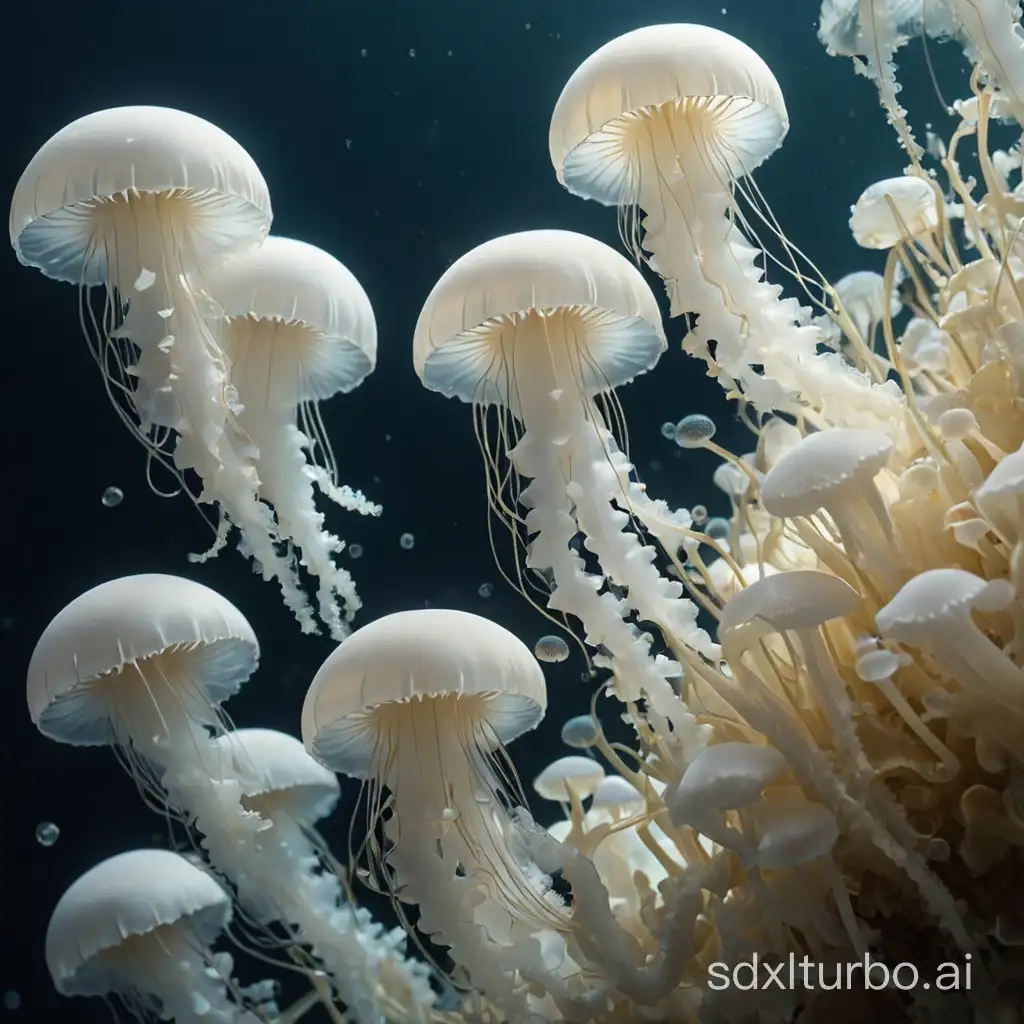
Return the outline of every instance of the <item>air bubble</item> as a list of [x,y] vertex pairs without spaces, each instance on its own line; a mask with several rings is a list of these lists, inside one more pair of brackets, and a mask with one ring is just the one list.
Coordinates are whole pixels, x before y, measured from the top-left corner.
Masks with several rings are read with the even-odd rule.
[[556,663],[564,661],[569,657],[569,647],[565,640],[555,635],[547,635],[540,638],[535,644],[534,653],[538,661],[549,663]]
[[51,822],[41,822],[36,827],[35,834],[37,842],[44,847],[51,847],[56,843],[60,834],[59,826]]
[[361,558],[364,552],[363,546],[357,543],[348,545],[348,551],[351,558],[356,559]]
[[123,501],[124,495],[122,490],[115,486],[108,486],[104,491],[101,499],[102,503],[105,507],[112,508],[117,506]]
[[683,448],[690,448],[699,447],[713,438],[716,432],[716,425],[711,418],[703,414],[692,414],[685,417],[674,427],[672,436],[677,444]]
[[668,422],[664,422],[661,427],[660,430],[663,437],[669,440],[675,439],[676,427],[674,423]]
[[415,538],[413,534],[408,532],[402,534],[399,539],[399,543],[402,549],[407,550],[411,550],[415,544]]
[[695,505],[691,510],[691,518],[694,524],[699,526],[704,524],[708,519],[708,512],[705,506],[701,505]]
[[488,598],[492,596],[493,592],[493,584],[485,582],[479,586],[478,591],[479,596],[483,598]]

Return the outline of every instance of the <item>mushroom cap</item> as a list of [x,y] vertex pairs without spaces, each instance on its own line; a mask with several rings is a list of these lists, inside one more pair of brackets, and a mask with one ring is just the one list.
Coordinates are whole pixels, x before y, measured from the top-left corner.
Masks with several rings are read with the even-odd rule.
[[601,392],[627,382],[653,366],[667,346],[656,298],[637,267],[610,247],[590,237],[568,231],[540,230],[506,235],[481,244],[455,261],[435,284],[419,316],[414,335],[413,358],[416,371],[426,388],[469,402],[508,404],[508,368],[502,345],[516,320],[531,312],[548,315],[556,311],[574,314],[577,324],[573,341],[586,351],[579,384],[588,393]]
[[887,307],[890,316],[896,316],[903,307],[898,294],[894,289],[887,298],[885,294],[883,276],[873,271],[856,271],[842,277],[835,283],[834,288],[839,298],[858,324],[861,311],[867,314],[866,319],[877,321],[884,317]]
[[598,783],[592,795],[591,809],[604,808],[622,810],[642,810],[645,805],[644,796],[624,777],[617,775],[607,775]]
[[589,713],[572,717],[563,724],[561,731],[561,740],[565,745],[579,749],[584,749],[594,746],[598,737],[598,727],[593,717]]
[[788,131],[789,121],[781,88],[767,64],[750,47],[726,33],[700,24],[672,24],[643,27],[620,36],[593,52],[570,77],[556,103],[549,130],[549,152],[560,183],[575,194],[610,206],[634,202],[635,157],[629,134],[621,130],[631,117],[668,105],[685,110],[691,102],[712,126],[710,141],[715,157],[734,178],[751,172],[778,148]]
[[300,356],[301,400],[323,400],[336,393],[353,390],[375,367],[377,351],[377,327],[369,297],[353,274],[337,259],[312,244],[272,235],[259,247],[226,261],[204,275],[205,288],[229,318],[244,317],[302,324],[318,335],[316,343],[305,346]]
[[968,571],[954,568],[941,568],[923,571],[906,583],[876,616],[876,626],[882,636],[919,647],[923,637],[936,638],[944,632],[944,627],[976,610],[983,612],[995,612],[1003,610],[1013,598],[1013,586],[1006,580],[986,580]]
[[[870,249],[889,249],[905,237],[917,237],[930,232],[938,226],[938,211],[935,193],[931,185],[923,179],[915,176],[903,176],[875,182],[865,190],[851,209],[850,228],[857,244]],[[898,213],[903,225],[895,217],[889,203],[890,198]]]
[[210,944],[231,918],[231,899],[213,878],[176,853],[160,849],[139,849],[113,856],[85,872],[62,895],[51,916],[45,939],[45,959],[56,989],[65,996],[102,995],[114,990],[115,981],[96,957],[133,936],[145,935],[160,927],[182,922],[203,944]]
[[302,736],[307,751],[328,768],[356,778],[366,778],[374,753],[375,734],[372,716],[375,709],[387,703],[417,702],[427,706],[435,696],[483,696],[487,730],[476,739],[481,748],[497,742],[505,744],[538,725],[546,710],[547,696],[543,672],[529,648],[503,627],[479,616],[456,610],[420,609],[387,615],[358,629],[335,649],[318,671],[306,695],[302,713]]
[[272,214],[267,185],[251,156],[222,129],[194,115],[163,107],[135,106],[104,110],[84,116],[62,128],[31,159],[15,189],[9,220],[10,240],[20,261],[57,280],[91,287],[108,281],[106,246],[95,244],[93,218],[84,215],[83,205],[135,193],[178,193],[176,200],[192,206],[187,228],[190,249],[198,255],[218,255],[262,242],[269,230]]
[[310,756],[298,738],[276,730],[261,728],[244,728],[223,734],[215,740],[216,745],[231,757],[244,796],[251,798],[274,795],[276,807],[282,807],[297,823],[310,825],[330,814],[339,799],[340,786],[336,776]]
[[856,590],[840,577],[816,570],[793,570],[764,576],[740,591],[724,606],[718,628],[722,637],[759,620],[768,623],[774,632],[813,628],[833,619],[849,615],[859,607],[861,599]]
[[220,704],[238,691],[256,668],[260,649],[251,627],[238,608],[209,588],[184,578],[159,574],[126,576],[98,585],[73,600],[53,618],[41,635],[32,654],[27,675],[27,697],[31,718],[42,733],[52,739],[74,745],[105,745],[111,740],[108,706],[85,684],[178,646],[190,648],[195,683],[201,686],[211,703]]
[[761,503],[769,514],[782,518],[813,515],[848,486],[870,483],[888,461],[893,447],[892,440],[882,432],[856,428],[826,430],[808,435],[797,445],[784,453],[767,473],[762,483],[760,494]]
[[591,758],[569,755],[551,762],[533,781],[533,789],[544,799],[562,802],[569,802],[570,798],[569,786],[581,800],[592,796],[606,774],[601,763]]
[[790,869],[830,855],[839,835],[838,825],[832,812],[823,804],[793,800],[768,801],[759,811],[758,818],[763,832],[758,847],[758,865],[765,869]]
[[754,802],[768,785],[786,770],[787,764],[782,753],[773,747],[734,741],[729,741],[704,748],[687,767],[681,779],[668,800],[670,817],[675,824],[684,824],[691,815],[699,816],[705,813],[743,808]]
[[[982,514],[1001,529],[1005,523],[1018,519],[1018,499],[1024,492],[1024,444],[1021,447],[1002,458],[981,485],[974,493],[973,497]],[[1014,523],[1017,529],[1020,530],[1020,524]]]

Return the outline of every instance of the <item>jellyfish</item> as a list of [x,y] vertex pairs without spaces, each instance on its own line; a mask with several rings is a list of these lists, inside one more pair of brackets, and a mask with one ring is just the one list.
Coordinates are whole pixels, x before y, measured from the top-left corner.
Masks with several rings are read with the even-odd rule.
[[243,855],[243,841],[261,828],[259,815],[240,813],[240,784],[223,773],[224,757],[212,738],[226,727],[221,704],[237,692],[256,670],[260,648],[249,624],[238,609],[211,589],[186,579],[162,574],[143,574],[107,581],[77,597],[53,618],[37,641],[28,667],[27,694],[31,719],[44,736],[73,746],[110,745],[133,778],[148,805],[216,837],[234,828],[225,845],[237,856]]
[[[324,529],[324,517],[315,504],[315,487],[341,507],[367,515],[379,515],[380,508],[349,487],[338,485],[336,461],[319,412],[319,403],[335,394],[351,391],[373,370],[376,358],[376,325],[369,299],[351,272],[329,254],[304,242],[272,236],[260,247],[222,264],[208,274],[205,285],[221,316],[217,331],[230,368],[230,382],[238,398],[237,423],[258,450],[255,463],[260,498],[275,509],[278,539],[295,547],[302,564],[319,580],[318,600],[320,617],[334,638],[341,640],[361,603],[350,573],[333,560],[345,544]],[[232,521],[223,517],[217,547],[223,543]]]
[[307,751],[332,770],[366,781],[370,829],[375,831],[385,812],[382,789],[389,791],[391,812],[383,823],[387,852],[370,843],[371,870],[400,902],[419,906],[418,929],[449,948],[454,959],[468,970],[474,984],[507,1009],[525,1005],[513,986],[511,971],[516,965],[512,949],[520,927],[565,926],[564,910],[509,851],[510,834],[516,830],[510,809],[526,803],[506,758],[505,745],[540,723],[547,701],[543,672],[528,647],[499,625],[463,611],[430,609],[393,613],[358,629],[335,649],[314,677],[303,706],[302,731]]
[[[397,1018],[413,1024],[426,1024],[434,998],[426,966],[403,956],[406,934],[400,927],[387,933],[369,914],[349,901],[325,845],[315,830],[316,823],[333,811],[340,793],[337,776],[309,756],[299,739],[273,729],[249,728],[224,733],[215,742],[225,755],[225,778],[237,778],[242,791],[238,813],[255,812],[269,827],[259,832],[243,858],[233,856],[217,863],[234,885],[247,915],[262,927],[282,922],[300,943],[310,949],[317,964],[326,970],[340,999],[355,1020],[369,1024]],[[211,854],[221,853],[221,847],[214,842]]]
[[259,1024],[260,1018],[229,998],[225,977],[209,966],[214,957],[209,948],[231,919],[231,900],[213,878],[176,853],[158,849],[138,849],[109,858],[84,873],[65,891],[54,909],[46,934],[46,962],[57,990],[64,996],[104,996],[116,993],[139,1020],[150,1015],[184,1024]]
[[[728,391],[737,391],[761,412],[783,411],[838,425],[888,423],[897,415],[903,399],[896,385],[862,374],[834,353],[818,353],[821,332],[795,299],[780,299],[781,288],[768,282],[758,261],[763,250],[737,197],[744,197],[776,234],[775,219],[766,211],[749,175],[781,145],[790,122],[779,84],[764,61],[748,46],[722,31],[698,25],[654,25],[630,32],[597,49],[570,77],[555,106],[549,133],[550,155],[560,182],[573,194],[619,208],[621,235],[638,259],[646,249],[651,267],[666,281],[671,315],[698,314],[683,343],[688,351],[703,357]],[[647,215],[641,224],[633,215],[638,208]]]
[[[92,113],[62,128],[32,158],[18,182],[11,205],[10,238],[20,262],[79,289],[81,324],[116,410],[151,454],[165,463],[173,434],[173,472],[195,471],[203,485],[196,501],[215,504],[240,531],[265,580],[277,579],[286,602],[307,629],[314,628],[305,597],[294,581],[294,569],[275,547],[278,537],[270,508],[260,500],[254,446],[239,425],[227,360],[209,320],[202,285],[212,266],[228,256],[259,246],[268,234],[272,214],[266,183],[251,157],[221,129],[193,115],[160,107],[123,107]],[[102,316],[96,317],[87,292],[100,287],[105,295]]]
[[[616,693],[625,701],[637,700],[645,690],[656,713],[674,719],[678,742],[696,741],[687,711],[667,680],[679,674],[678,664],[663,656],[651,657],[646,644],[626,619],[633,608],[641,619],[658,623],[671,644],[715,658],[716,646],[696,621],[697,607],[682,595],[682,584],[662,576],[654,563],[655,551],[630,530],[632,512],[648,524],[663,513],[630,478],[632,468],[606,424],[602,400],[610,402],[612,390],[653,366],[666,346],[655,299],[636,267],[603,243],[566,231],[532,231],[501,237],[477,247],[451,265],[429,295],[416,326],[413,365],[426,388],[473,403],[479,438],[488,439],[488,407],[497,406],[499,441],[508,451],[485,451],[491,508],[507,522],[511,518],[520,591],[529,594],[521,567],[550,575],[553,584],[547,609],[581,620],[588,644],[605,646],[622,671],[616,671]],[[604,575],[590,574],[572,544],[578,533],[597,557]],[[510,495],[505,492],[504,453],[514,469]],[[624,589],[621,598],[604,587],[607,581]],[[527,534],[525,555],[521,550],[520,524]],[[517,505],[528,510],[521,521]]]
[[886,296],[883,277],[872,271],[858,271],[845,275],[834,284],[837,304],[849,317],[848,332],[851,325],[856,333],[855,338],[850,331],[845,338],[850,350],[844,351],[862,370],[875,351],[880,325],[885,319],[887,310],[890,317],[895,316],[900,312],[901,304],[898,294],[893,292]]

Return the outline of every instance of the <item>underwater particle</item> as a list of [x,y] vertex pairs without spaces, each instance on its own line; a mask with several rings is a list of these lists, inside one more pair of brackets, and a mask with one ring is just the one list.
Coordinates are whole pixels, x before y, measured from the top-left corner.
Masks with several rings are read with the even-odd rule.
[[727,519],[720,517],[713,517],[707,521],[704,532],[708,538],[718,541],[727,539],[730,532],[730,524]]
[[550,663],[557,663],[566,660],[570,653],[568,645],[564,639],[555,635],[545,635],[535,643],[534,654],[538,661]]
[[486,582],[479,586],[478,591],[479,597],[488,598],[493,595],[493,584]]
[[416,52],[415,48],[409,48],[408,53],[409,57],[411,58],[415,58],[416,54]]
[[701,525],[708,521],[708,513],[706,507],[702,505],[695,505],[691,510],[691,516],[692,520],[695,525]]
[[353,543],[348,546],[348,550],[351,558],[356,559],[362,557],[364,551],[363,546],[357,543]]
[[368,49],[366,48],[361,48],[360,53],[361,58],[366,58],[368,55]]
[[117,506],[123,501],[124,495],[122,490],[115,486],[108,486],[104,491],[101,499],[102,503],[105,507],[112,508]]
[[662,463],[658,460],[651,460],[649,464],[649,469],[653,472],[659,472],[662,468]]
[[666,421],[661,426],[660,431],[663,437],[669,440],[675,439],[676,435],[676,426],[674,423]]
[[8,990],[4,993],[3,1000],[4,1010],[13,1011],[19,1009],[21,1005],[21,998],[20,993],[15,990]]
[[35,834],[37,842],[44,847],[51,847],[56,843],[59,837],[60,833],[59,827],[54,823],[50,822],[40,822],[36,827]]
[[526,22],[525,25],[525,29],[529,31],[532,27],[532,23],[530,22]]
[[711,418],[703,414],[692,414],[681,419],[674,429],[672,435],[677,444],[683,448],[699,447],[713,438],[716,432],[716,425]]
[[16,620],[13,616],[8,616],[0,616],[0,630],[8,631],[14,628]]
[[569,719],[563,724],[561,731],[561,740],[566,745],[578,749],[586,749],[595,745],[598,733],[595,721],[590,715],[580,715]]
[[402,549],[406,550],[410,550],[414,547],[415,541],[414,534],[406,532],[401,535],[399,539],[399,543]]

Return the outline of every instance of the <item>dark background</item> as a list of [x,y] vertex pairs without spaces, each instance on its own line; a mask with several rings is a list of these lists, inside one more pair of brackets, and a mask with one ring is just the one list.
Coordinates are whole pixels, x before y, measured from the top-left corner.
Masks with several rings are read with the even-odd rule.
[[[808,0],[433,0],[215,0],[177,5],[95,0],[85,8],[62,0],[6,0],[0,11],[0,87],[6,100],[0,161],[0,194],[8,197],[32,153],[64,123],[96,109],[137,103],[180,107],[220,125],[252,153],[270,185],[276,215],[273,231],[317,244],[342,260],[363,283],[376,309],[380,337],[378,369],[354,394],[333,399],[322,409],[345,481],[385,505],[379,522],[330,511],[328,525],[366,552],[350,564],[366,606],[359,621],[426,604],[466,609],[495,618],[530,644],[549,629],[496,575],[487,543],[482,471],[467,407],[422,390],[411,368],[411,335],[422,301],[446,266],[470,247],[502,233],[542,227],[574,228],[618,246],[614,212],[573,198],[558,187],[547,153],[548,118],[565,79],[591,51],[614,36],[647,23],[694,20],[725,28],[756,48],[773,68],[787,98],[793,128],[783,148],[759,171],[758,182],[785,228],[831,279],[881,262],[853,245],[846,224],[850,205],[867,183],[899,172],[904,164],[869,83],[854,76],[847,61],[828,58],[815,37],[816,4]],[[34,642],[53,614],[85,589],[120,575],[148,571],[187,574],[221,591],[249,617],[264,647],[261,670],[228,708],[236,722],[297,732],[304,691],[332,643],[301,636],[273,586],[261,583],[234,549],[204,567],[190,566],[186,552],[206,549],[211,535],[186,499],[158,499],[145,486],[143,451],[115,419],[78,329],[75,291],[18,264],[9,249],[0,259],[3,347],[0,417],[4,521],[0,625],[4,883],[0,991],[20,995],[20,1010],[0,1009],[10,1020],[109,1020],[99,1000],[67,1002],[53,993],[41,952],[50,909],[80,872],[115,852],[163,841],[160,821],[148,814],[108,750],[63,748],[38,736],[27,715],[22,681]],[[745,451],[752,438],[734,422],[716,388],[678,349],[681,326],[669,324],[671,347],[655,371],[622,390],[634,456],[654,495],[725,511],[709,480],[713,459],[681,452],[659,434],[660,423],[700,410],[718,418],[719,437]],[[590,699],[576,652],[549,672],[550,712],[541,730],[512,749],[524,781],[561,753],[559,726]],[[917,44],[905,59],[906,100],[921,136],[927,118],[941,119]],[[932,47],[951,92],[967,91],[958,49]],[[345,838],[344,805],[325,830],[339,853]],[[46,849],[34,837],[38,822],[56,823],[60,840]],[[124,503],[108,509],[99,500],[108,484],[124,489]],[[415,534],[412,551],[398,546],[402,532]]]

